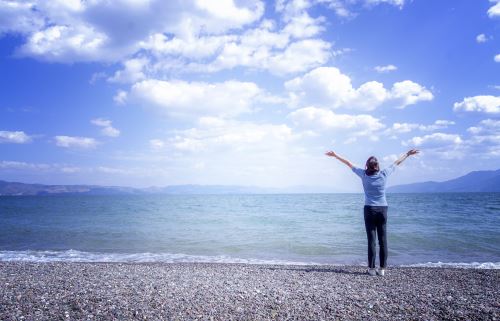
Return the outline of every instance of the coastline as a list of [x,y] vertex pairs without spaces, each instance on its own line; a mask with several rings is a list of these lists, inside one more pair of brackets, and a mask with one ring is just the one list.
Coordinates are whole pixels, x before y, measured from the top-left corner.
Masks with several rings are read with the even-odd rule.
[[347,320],[497,320],[500,315],[500,270],[415,267],[399,267],[389,268],[385,277],[371,277],[365,274],[365,268],[360,266],[303,265],[269,265],[218,263],[68,263],[0,262],[0,320],[106,319],[124,319],[237,320],[255,319],[264,320],[304,319]]
[[[89,252],[70,249],[71,250],[23,250],[19,251],[4,250],[0,251],[0,262],[23,262],[46,263],[54,262],[79,263],[168,263],[209,263],[232,264],[270,265],[321,266],[365,266],[366,262],[361,261],[356,262],[352,259],[347,262],[322,262],[313,260],[289,259],[275,259],[247,258],[224,255],[196,255],[180,253],[154,253],[150,252],[136,253]],[[454,261],[443,262],[436,260],[423,260],[411,263],[407,262],[394,262],[395,260],[391,258],[391,267],[424,267],[447,268],[482,269],[500,269],[500,261],[496,260],[473,260],[468,262],[460,261],[452,262]]]

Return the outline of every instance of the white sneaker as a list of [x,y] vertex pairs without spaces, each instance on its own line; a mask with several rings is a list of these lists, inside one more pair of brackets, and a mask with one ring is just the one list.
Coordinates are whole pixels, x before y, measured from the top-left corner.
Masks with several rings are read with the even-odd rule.
[[383,268],[381,268],[377,270],[377,274],[380,276],[384,276],[385,274],[385,269]]
[[374,276],[376,275],[376,271],[375,268],[369,268],[368,271],[367,271],[370,276]]

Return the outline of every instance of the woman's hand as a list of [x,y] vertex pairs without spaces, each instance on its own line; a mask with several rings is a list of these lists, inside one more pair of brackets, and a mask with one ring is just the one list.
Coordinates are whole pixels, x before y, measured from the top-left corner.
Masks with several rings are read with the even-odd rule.
[[395,161],[396,166],[397,165],[400,165],[405,159],[413,155],[415,155],[419,153],[420,151],[416,149],[412,149],[407,152],[408,153],[403,154],[400,158]]
[[412,149],[407,152],[407,156],[410,156],[418,154],[420,151],[416,149]]
[[337,154],[333,151],[329,151],[324,154],[330,157],[334,157],[337,158]]
[[334,151],[329,151],[325,153],[326,156],[333,157],[337,159],[346,165],[351,168],[353,167],[353,164],[349,161],[336,154]]

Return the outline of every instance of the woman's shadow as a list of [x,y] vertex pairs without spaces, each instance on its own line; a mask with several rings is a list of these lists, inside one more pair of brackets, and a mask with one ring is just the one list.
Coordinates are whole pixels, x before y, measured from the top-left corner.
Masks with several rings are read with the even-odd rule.
[[302,267],[289,267],[291,268],[285,267],[263,267],[263,269],[272,270],[298,271],[309,273],[335,273],[340,274],[361,275],[366,275],[366,271],[363,272],[359,271],[352,271],[344,269],[340,267],[338,268],[334,268],[328,267],[330,268]]

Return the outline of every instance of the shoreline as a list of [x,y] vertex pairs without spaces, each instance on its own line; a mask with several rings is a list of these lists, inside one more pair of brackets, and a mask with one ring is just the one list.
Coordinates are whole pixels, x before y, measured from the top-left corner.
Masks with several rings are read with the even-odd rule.
[[370,277],[363,266],[315,265],[266,265],[235,263],[132,263],[9,262],[1,261],[0,269],[0,320],[105,319],[120,319],[239,320],[256,319],[263,320],[306,319],[345,320],[498,320],[500,316],[500,270],[490,269],[437,268],[421,267],[389,267],[386,277]]
[[[321,262],[321,260],[313,261],[279,258],[274,259],[258,258],[233,257],[225,255],[197,255],[180,253],[148,252],[123,253],[119,252],[89,252],[71,249],[69,250],[0,250],[0,262],[5,262],[62,263],[130,263],[138,264],[145,263],[162,263],[167,264],[190,263],[240,264],[262,265],[313,266],[366,266],[366,262],[351,260],[347,262]],[[500,269],[500,261],[496,260],[447,261],[443,262],[438,260],[422,260],[416,263],[402,262],[390,264],[393,267],[428,267],[451,268],[476,269]]]

